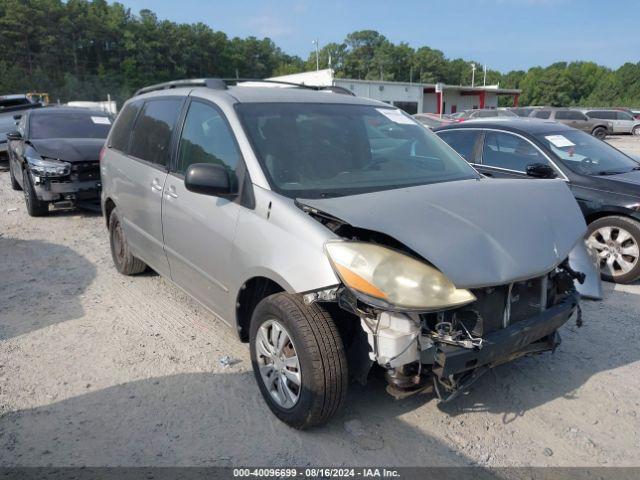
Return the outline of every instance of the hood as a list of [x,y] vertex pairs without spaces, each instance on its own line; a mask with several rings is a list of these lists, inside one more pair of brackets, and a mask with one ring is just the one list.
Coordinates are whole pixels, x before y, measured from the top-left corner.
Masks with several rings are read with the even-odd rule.
[[42,157],[52,158],[69,162],[97,161],[99,158],[99,153],[105,142],[105,139],[82,139],[44,139],[30,140],[29,142]]
[[571,250],[586,232],[586,224],[576,201],[565,183],[560,180],[535,180],[482,179],[450,182],[343,197],[322,199],[298,199],[300,203],[329,214],[354,226],[383,233],[392,237],[414,251],[441,271],[459,288],[470,288],[504,284],[541,275],[552,269],[569,256]]

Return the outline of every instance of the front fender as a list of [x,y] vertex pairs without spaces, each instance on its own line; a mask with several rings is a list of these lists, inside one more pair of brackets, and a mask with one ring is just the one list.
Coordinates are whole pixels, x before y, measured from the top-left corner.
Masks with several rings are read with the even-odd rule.
[[574,283],[577,291],[582,297],[594,300],[602,300],[603,295],[599,264],[596,256],[588,250],[584,241],[579,241],[569,255],[569,264],[572,269],[585,275],[585,279],[582,284],[575,280]]

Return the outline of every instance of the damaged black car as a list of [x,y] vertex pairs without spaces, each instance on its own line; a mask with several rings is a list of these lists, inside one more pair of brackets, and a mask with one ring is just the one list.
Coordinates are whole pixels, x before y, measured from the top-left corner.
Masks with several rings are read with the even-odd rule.
[[10,178],[13,190],[23,190],[27,211],[30,216],[39,216],[46,215],[51,207],[55,209],[67,209],[79,206],[91,209],[99,209],[101,188],[99,158],[100,152],[111,127],[112,119],[110,115],[101,111],[67,107],[49,107],[30,111],[21,117],[16,131],[7,134]]

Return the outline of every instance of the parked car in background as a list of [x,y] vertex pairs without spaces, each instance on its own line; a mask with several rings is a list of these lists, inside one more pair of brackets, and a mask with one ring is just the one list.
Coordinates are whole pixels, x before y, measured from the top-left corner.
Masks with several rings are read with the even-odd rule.
[[536,106],[529,106],[527,107],[508,107],[507,109],[513,113],[520,117],[529,117],[533,111],[544,107]]
[[627,134],[640,135],[640,120],[636,119],[633,115],[625,111],[618,109],[581,109],[579,110],[592,119],[596,119],[609,121],[612,125],[610,134]]
[[592,118],[587,117],[585,114],[579,111],[565,108],[556,108],[544,107],[546,108],[536,109],[530,114],[530,118],[535,118],[543,120],[552,120],[583,131],[592,135],[599,139],[604,139],[608,134],[612,132],[613,126],[611,121]]
[[77,205],[98,208],[101,188],[99,160],[99,155],[111,126],[111,117],[100,110],[88,110],[71,107],[48,107],[27,111],[21,118],[16,130],[8,135],[9,147],[9,167],[12,189],[24,191],[25,203],[30,216],[44,216],[49,210],[50,205],[56,208],[70,208]]
[[22,115],[25,111],[34,108],[42,107],[42,103],[35,101],[32,97],[25,94],[17,94],[13,95],[6,95],[0,96],[0,154],[7,152],[7,143],[6,134],[16,130],[16,126]]
[[453,119],[444,118],[437,114],[427,113],[420,114],[414,114],[413,117],[427,128],[431,129],[455,123]]
[[557,123],[522,119],[514,122],[503,122],[481,121],[439,129],[435,132],[484,175],[497,178],[557,178],[565,180],[578,202],[588,224],[588,242],[597,252],[604,279],[619,283],[630,283],[640,279],[640,163],[604,142],[583,132]]
[[505,108],[491,109],[488,108],[484,109],[474,109],[466,110],[459,116],[455,119],[460,122],[473,119],[490,118],[494,118],[498,117],[503,118],[515,118],[519,117],[516,114]]
[[[579,300],[573,281],[582,275],[599,282],[594,264],[575,260],[589,258],[582,238],[587,228],[575,200],[561,182],[496,181],[483,178],[450,148],[406,113],[385,103],[353,96],[321,93],[304,88],[231,87],[216,79],[164,83],[143,89],[125,104],[108,138],[102,162],[103,189],[102,200],[114,264],[123,275],[140,273],[148,266],[166,276],[232,326],[243,341],[248,341],[256,381],[268,406],[279,419],[299,429],[327,422],[345,402],[349,377],[364,383],[374,363],[386,372],[390,390],[404,396],[433,387],[442,402],[454,398],[491,367],[519,357],[554,349],[560,343],[557,331],[576,311]],[[389,134],[390,142],[379,140],[382,132]]]

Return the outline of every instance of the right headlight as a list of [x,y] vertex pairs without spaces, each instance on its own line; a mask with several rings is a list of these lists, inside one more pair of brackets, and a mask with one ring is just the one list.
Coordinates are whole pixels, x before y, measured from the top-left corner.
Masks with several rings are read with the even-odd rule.
[[37,157],[28,156],[27,161],[33,173],[38,176],[47,177],[56,177],[69,175],[71,170],[71,166],[69,163],[57,160],[49,159],[44,159]]
[[345,285],[357,295],[364,296],[364,300],[401,309],[431,311],[455,308],[472,302],[477,299],[469,290],[456,288],[446,276],[432,266],[389,248],[372,243],[344,241],[337,240],[325,243],[325,250],[336,273]]

